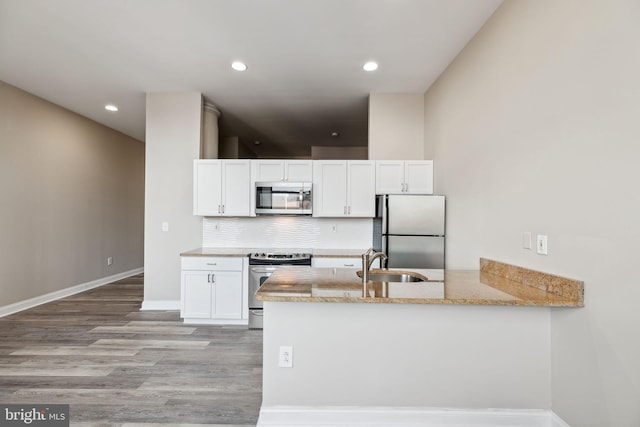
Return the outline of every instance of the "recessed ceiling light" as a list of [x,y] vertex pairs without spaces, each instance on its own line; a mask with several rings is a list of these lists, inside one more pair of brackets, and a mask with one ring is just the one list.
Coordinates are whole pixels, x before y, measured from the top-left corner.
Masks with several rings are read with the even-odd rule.
[[104,108],[109,111],[112,112],[116,112],[118,111],[118,107],[116,105],[110,104],[106,104]]
[[257,140],[255,140],[254,143],[254,145],[260,145],[261,143],[261,141]]
[[244,71],[248,68],[247,67],[244,63],[239,61],[236,61],[231,64],[231,66],[232,68],[237,71]]
[[334,137],[338,137],[339,135],[339,133],[335,131],[331,133],[331,136]]
[[366,71],[373,71],[377,69],[378,68],[378,64],[375,62],[372,61],[368,62],[363,65],[363,69]]

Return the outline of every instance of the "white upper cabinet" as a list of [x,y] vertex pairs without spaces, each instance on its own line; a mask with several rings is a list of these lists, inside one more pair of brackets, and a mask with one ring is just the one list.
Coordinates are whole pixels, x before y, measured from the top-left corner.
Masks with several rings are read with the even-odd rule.
[[211,216],[250,216],[251,175],[250,160],[194,160],[194,215]]
[[312,160],[254,160],[252,162],[253,182],[275,182],[279,181],[302,182],[312,182]]
[[314,192],[313,191],[314,202],[313,217],[375,217],[375,163],[370,161],[355,161],[321,160],[313,162]]
[[376,161],[376,194],[433,194],[433,160],[411,161],[410,160],[402,161],[388,160],[390,161]]

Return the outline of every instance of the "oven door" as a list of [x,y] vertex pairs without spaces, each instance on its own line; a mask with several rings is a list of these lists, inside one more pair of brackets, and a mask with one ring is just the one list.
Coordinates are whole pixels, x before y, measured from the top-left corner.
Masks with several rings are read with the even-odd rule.
[[256,299],[255,295],[257,291],[262,285],[271,275],[275,271],[277,267],[267,266],[249,266],[249,309],[263,308],[263,302]]
[[275,271],[277,267],[265,266],[249,266],[249,329],[263,329],[263,302],[256,299],[255,294],[260,287],[271,275]]

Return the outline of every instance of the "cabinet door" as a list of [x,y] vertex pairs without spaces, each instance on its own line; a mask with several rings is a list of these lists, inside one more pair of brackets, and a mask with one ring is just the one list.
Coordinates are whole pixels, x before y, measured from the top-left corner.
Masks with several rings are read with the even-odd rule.
[[348,205],[347,214],[351,217],[375,217],[375,166],[374,162],[366,161],[348,161]]
[[193,209],[194,215],[199,215],[216,216],[220,215],[220,211],[222,200],[221,185],[222,169],[222,165],[221,161],[202,160],[196,160],[194,163],[194,180]]
[[405,161],[405,192],[411,194],[433,194],[433,161],[429,160],[424,161]]
[[223,164],[224,167],[223,172],[223,215],[228,216],[250,216],[251,179],[250,176],[250,160],[225,160]]
[[280,160],[255,160],[253,162],[254,182],[268,182],[281,181],[285,179],[284,161]]
[[240,319],[242,316],[242,304],[243,300],[242,289],[242,272],[222,271],[214,271],[213,286],[214,291],[212,317],[219,319]]
[[182,271],[181,318],[210,318],[212,310],[212,290],[211,277],[212,273],[208,271]]
[[403,193],[404,185],[404,161],[376,161],[376,194],[399,194]]
[[346,186],[347,180],[347,161],[314,161],[313,171],[314,185],[313,195],[314,199],[313,204],[313,216],[318,217],[342,217],[346,216],[347,196],[347,190]]
[[290,160],[285,162],[285,180],[292,182],[312,182],[312,161],[306,160]]

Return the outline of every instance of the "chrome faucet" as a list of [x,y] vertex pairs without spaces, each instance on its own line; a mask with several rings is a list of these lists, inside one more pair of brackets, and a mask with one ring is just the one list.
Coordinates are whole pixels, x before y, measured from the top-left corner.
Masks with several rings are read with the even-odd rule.
[[363,270],[362,276],[363,284],[367,283],[369,279],[369,272],[373,263],[376,259],[381,258],[381,265],[382,267],[382,262],[388,259],[386,255],[382,252],[374,252],[373,248],[369,248],[362,256],[362,260]]

